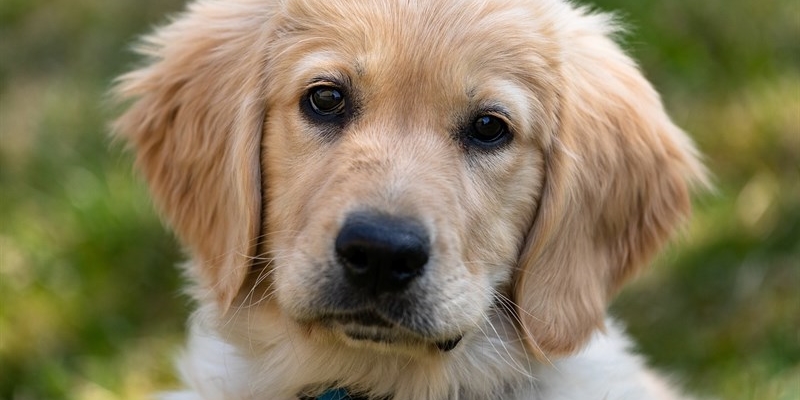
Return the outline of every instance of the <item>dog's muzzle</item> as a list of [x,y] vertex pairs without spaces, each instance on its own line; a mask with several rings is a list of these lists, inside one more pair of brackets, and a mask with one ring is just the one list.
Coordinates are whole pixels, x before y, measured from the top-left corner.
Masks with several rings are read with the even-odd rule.
[[[328,319],[342,328],[344,333],[351,339],[388,343],[414,341],[427,342],[419,337],[407,336],[408,332],[397,323],[396,312],[403,301],[394,301],[408,295],[414,281],[425,274],[430,256],[430,237],[424,225],[415,219],[378,212],[362,212],[351,213],[342,225],[335,239],[334,250],[346,284],[350,293],[361,300],[344,310],[339,310]],[[433,343],[440,351],[447,352],[455,348],[461,340],[461,336]]]

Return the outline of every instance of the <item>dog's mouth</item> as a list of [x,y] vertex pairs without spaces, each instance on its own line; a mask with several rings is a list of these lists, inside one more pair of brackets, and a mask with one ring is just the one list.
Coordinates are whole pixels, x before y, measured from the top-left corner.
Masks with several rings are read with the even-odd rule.
[[396,325],[388,319],[373,311],[363,311],[361,312],[357,312],[338,315],[334,315],[330,319],[335,322],[345,325],[354,325],[366,327],[371,327],[390,328]]
[[459,336],[437,341],[412,333],[407,329],[373,311],[362,311],[350,313],[333,315],[323,318],[333,329],[339,331],[350,340],[357,342],[369,342],[391,346],[418,347],[427,347],[433,344],[439,351],[448,352],[456,348],[463,336]]

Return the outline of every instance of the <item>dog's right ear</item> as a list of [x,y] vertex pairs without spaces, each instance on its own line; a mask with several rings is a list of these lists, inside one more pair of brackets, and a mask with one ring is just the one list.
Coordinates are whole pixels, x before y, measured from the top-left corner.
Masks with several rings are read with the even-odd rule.
[[126,111],[114,124],[115,135],[127,141],[136,154],[137,167],[146,179],[157,207],[192,255],[190,272],[199,285],[200,295],[214,298],[223,312],[229,308],[243,282],[254,255],[261,224],[261,199],[260,148],[265,109],[264,48],[268,42],[271,10],[263,2],[243,1],[201,1],[193,4],[170,24],[145,39],[137,51],[148,57],[147,64],[119,78],[113,93],[122,101],[130,102]]

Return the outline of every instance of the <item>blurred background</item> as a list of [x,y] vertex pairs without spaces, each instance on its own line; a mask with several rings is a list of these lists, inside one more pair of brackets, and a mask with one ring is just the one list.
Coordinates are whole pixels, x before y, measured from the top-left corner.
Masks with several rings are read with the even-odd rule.
[[[141,399],[154,390],[176,386],[171,363],[180,346],[190,301],[180,293],[182,279],[174,265],[182,257],[173,237],[159,223],[141,182],[132,174],[131,157],[109,139],[106,126],[116,111],[105,96],[113,77],[137,63],[129,48],[134,38],[182,7],[178,0],[3,0],[0,4],[0,400],[53,399]],[[662,94],[671,116],[695,138],[715,179],[717,191],[697,196],[695,215],[685,234],[620,296],[613,306],[653,365],[668,372],[700,397],[737,400],[800,400],[800,5],[794,0],[678,0],[654,2],[635,0],[600,0],[595,3],[602,10],[617,10],[632,28],[624,43]]]

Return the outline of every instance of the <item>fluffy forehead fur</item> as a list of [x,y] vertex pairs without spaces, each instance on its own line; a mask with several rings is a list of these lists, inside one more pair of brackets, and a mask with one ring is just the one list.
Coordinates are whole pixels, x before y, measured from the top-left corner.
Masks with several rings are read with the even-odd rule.
[[[668,118],[655,91],[610,37],[615,30],[611,19],[557,0],[420,1],[202,0],[145,41],[140,51],[150,57],[148,64],[120,78],[117,93],[133,102],[116,124],[118,134],[130,142],[158,207],[191,253],[189,268],[200,307],[184,368],[187,382],[206,398],[292,398],[302,392],[313,394],[335,384],[375,396],[409,399],[547,398],[546,369],[555,358],[576,352],[604,325],[606,304],[627,278],[645,265],[689,211],[688,186],[705,178],[691,142]],[[430,239],[430,256],[423,273],[406,291],[380,301],[360,299],[350,291],[333,244],[348,217],[365,210],[415,220]],[[396,329],[378,341],[360,340],[329,319],[332,313],[368,307],[392,321]],[[332,86],[343,92],[349,118],[337,124],[316,121],[307,106],[311,89]],[[484,149],[469,141],[470,125],[483,114],[498,117],[509,129],[503,145]],[[444,353],[436,348],[455,337],[462,341],[453,351]]]

